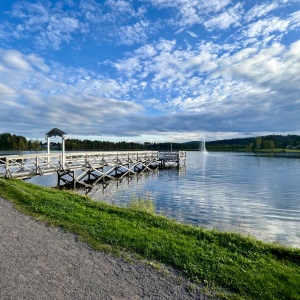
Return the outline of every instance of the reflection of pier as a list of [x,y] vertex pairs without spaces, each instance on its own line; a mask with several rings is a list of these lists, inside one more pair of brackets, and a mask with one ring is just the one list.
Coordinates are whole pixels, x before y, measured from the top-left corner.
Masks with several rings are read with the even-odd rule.
[[[90,198],[99,200],[99,199],[103,198],[107,199],[112,197],[112,201],[116,201],[114,200],[116,195],[119,191],[123,191],[130,190],[130,186],[133,186],[133,190],[135,187],[135,185],[143,184],[147,179],[152,178],[158,178],[159,170],[157,168],[152,170],[152,172],[141,172],[134,176],[127,176],[121,179],[113,180],[105,182],[96,185],[92,187],[85,187],[82,189],[77,189],[77,193],[88,195]],[[110,203],[115,204],[114,202]]]
[[146,171],[151,171],[157,167],[164,168],[175,164],[177,168],[183,163],[185,163],[186,155],[185,151],[176,152],[139,151],[135,152],[93,152],[79,153],[45,154],[37,154],[11,155],[0,157],[0,177],[17,178],[27,178],[39,175],[41,176],[49,174],[57,173],[58,177],[58,186],[62,183],[74,186],[75,188],[77,184],[82,184],[86,186],[92,186],[99,182],[104,182],[111,179],[121,179],[125,176],[132,175]]
[[[148,179],[158,179],[160,172],[159,168],[155,168],[150,172],[141,172],[134,176],[127,176],[116,180],[104,182],[102,184],[98,184],[92,187],[86,187],[77,190],[77,193],[88,195],[93,199],[106,199],[105,202],[109,199],[112,201],[110,204],[115,204],[116,198],[115,196],[121,191],[123,192],[127,190],[131,190],[130,186],[133,186],[133,191],[136,186],[145,184]],[[178,174],[179,178],[186,176],[186,164],[182,163],[179,168],[168,168],[162,172],[171,179]],[[153,197],[153,195],[147,191],[147,199]],[[116,205],[121,205],[121,202]],[[132,195],[131,191],[129,195]]]

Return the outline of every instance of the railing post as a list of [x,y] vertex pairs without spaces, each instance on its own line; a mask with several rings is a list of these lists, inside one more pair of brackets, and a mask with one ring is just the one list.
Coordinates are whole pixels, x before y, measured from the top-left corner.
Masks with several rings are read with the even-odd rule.
[[38,169],[39,165],[38,156],[36,156],[36,168],[35,173],[38,174]]
[[51,137],[47,136],[47,154],[50,155],[50,138]]
[[7,156],[6,158],[6,177],[10,178],[9,161],[9,159]]
[[63,135],[62,140],[62,164],[64,170],[65,168],[65,164],[66,160],[65,153],[65,138]]

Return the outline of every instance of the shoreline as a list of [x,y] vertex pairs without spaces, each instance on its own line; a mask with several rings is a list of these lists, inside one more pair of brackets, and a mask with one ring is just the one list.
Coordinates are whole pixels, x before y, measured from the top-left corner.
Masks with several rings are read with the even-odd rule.
[[160,264],[167,265],[179,271],[186,277],[197,283],[192,289],[202,287],[204,291],[215,291],[216,296],[233,299],[300,299],[300,287],[297,283],[300,279],[299,267],[300,263],[300,249],[281,246],[262,242],[250,237],[244,237],[239,234],[207,230],[189,225],[185,225],[163,217],[131,209],[115,207],[99,202],[94,202],[87,197],[68,192],[54,190],[15,180],[4,180],[0,179],[0,196],[14,202],[17,208],[39,220],[74,233],[81,241],[85,241],[95,249],[119,255],[123,253],[132,254],[149,261],[156,261]]
[[162,267],[158,269],[142,261],[119,257],[115,255],[93,250],[86,244],[80,241],[76,234],[65,232],[62,228],[51,227],[46,224],[39,222],[15,209],[10,201],[0,198],[0,229],[1,235],[0,252],[1,258],[0,267],[1,271],[0,294],[0,299],[60,299],[64,300],[91,299],[204,299],[214,299],[202,294],[197,287],[170,268]]

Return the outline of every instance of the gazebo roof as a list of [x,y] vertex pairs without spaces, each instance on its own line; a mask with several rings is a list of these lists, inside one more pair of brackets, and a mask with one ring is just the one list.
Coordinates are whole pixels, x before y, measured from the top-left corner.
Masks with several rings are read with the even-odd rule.
[[55,128],[51,129],[48,133],[47,132],[45,136],[47,137],[58,136],[63,137],[68,133],[66,133],[61,130],[57,128]]

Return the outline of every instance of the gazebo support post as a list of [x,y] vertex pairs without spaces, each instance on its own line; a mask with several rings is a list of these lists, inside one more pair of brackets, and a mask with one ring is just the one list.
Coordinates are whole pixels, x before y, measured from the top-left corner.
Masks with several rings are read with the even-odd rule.
[[50,155],[49,157],[50,153],[50,138],[51,137],[47,136],[47,155],[48,153],[47,161],[48,165],[50,162]]
[[66,158],[65,153],[65,137],[63,134],[62,139],[62,166],[64,170],[65,167]]
[[45,136],[47,140],[47,153],[48,155],[47,162],[50,163],[50,137],[55,136],[60,136],[62,139],[62,154],[61,163],[63,171],[65,168],[66,158],[65,149],[65,145],[66,133],[56,128],[54,128],[48,132]]

